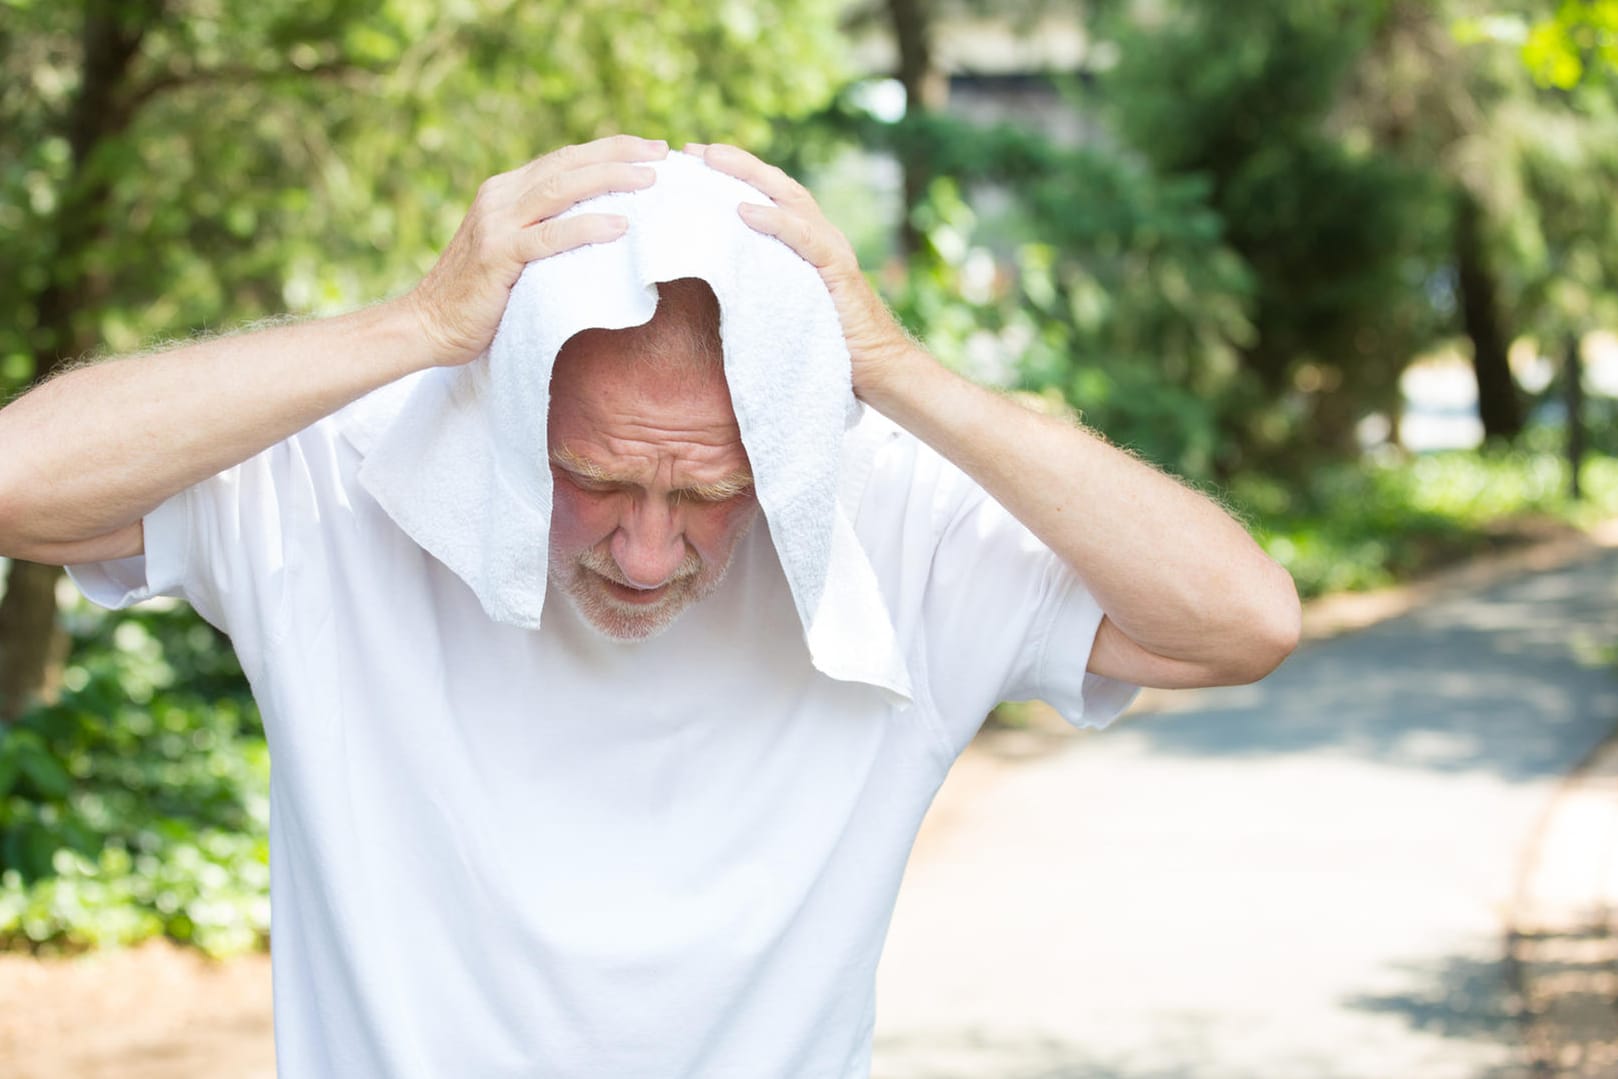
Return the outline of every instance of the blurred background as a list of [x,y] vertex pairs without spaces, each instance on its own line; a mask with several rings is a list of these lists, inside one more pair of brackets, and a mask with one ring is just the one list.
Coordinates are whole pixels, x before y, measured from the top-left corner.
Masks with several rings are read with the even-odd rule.
[[[1308,597],[1386,589],[1448,567],[1585,536],[1618,508],[1618,0],[725,0],[528,0],[258,0],[0,0],[0,395],[10,398],[78,357],[124,353],[273,316],[335,313],[406,290],[430,267],[482,180],[554,147],[614,132],[744,144],[808,182],[905,323],[949,365],[1046,410],[1069,413],[1230,504]],[[259,997],[268,931],[267,754],[256,710],[224,637],[182,606],[155,602],[117,617],[87,606],[56,568],[0,560],[0,952],[0,1054],[80,1051],[97,993],[127,1015],[160,969],[171,1001]],[[1606,570],[1567,591],[1586,602],[1580,669],[1612,667]],[[55,958],[153,942],[118,984],[50,973]],[[1534,782],[1561,783],[1607,735],[1618,713],[1582,716],[1579,736],[1542,762]],[[1072,1075],[1213,1075],[1183,1063],[1114,1063]],[[96,1012],[112,1074],[137,1075],[108,1015]],[[170,1030],[156,1019],[129,1039],[208,1040],[220,1023]],[[41,1075],[102,1074],[86,1063],[23,1055]],[[1039,726],[1037,712],[1009,706],[989,730]],[[184,1071],[172,1056],[155,1074],[249,1074],[236,1063]],[[1063,1071],[982,1064],[973,1075],[1067,1075]],[[174,956],[236,957],[235,977]],[[1290,1075],[1417,1074],[1318,1067]],[[254,1011],[242,1038],[268,1036]],[[1579,707],[1609,707],[1597,689]]]

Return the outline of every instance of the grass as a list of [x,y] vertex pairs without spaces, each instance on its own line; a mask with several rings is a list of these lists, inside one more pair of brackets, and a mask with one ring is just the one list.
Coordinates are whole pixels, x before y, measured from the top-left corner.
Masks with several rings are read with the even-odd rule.
[[1456,451],[1333,467],[1314,473],[1304,483],[1289,485],[1273,479],[1245,478],[1234,484],[1227,497],[1267,551],[1291,571],[1304,598],[1332,592],[1367,590],[1390,585],[1453,562],[1544,534],[1548,527],[1582,527],[1618,513],[1618,457],[1588,457],[1581,473],[1586,498],[1574,503],[1568,496],[1568,465],[1549,449],[1477,452]]

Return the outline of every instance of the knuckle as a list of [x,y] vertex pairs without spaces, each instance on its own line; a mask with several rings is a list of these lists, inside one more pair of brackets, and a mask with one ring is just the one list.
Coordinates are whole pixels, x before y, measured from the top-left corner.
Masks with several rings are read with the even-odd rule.
[[532,239],[532,251],[537,252],[550,253],[556,251],[560,245],[564,223],[553,219],[547,219],[533,227],[530,231]]
[[563,201],[568,193],[563,173],[553,173],[540,179],[535,186],[534,192],[537,197],[549,203]]

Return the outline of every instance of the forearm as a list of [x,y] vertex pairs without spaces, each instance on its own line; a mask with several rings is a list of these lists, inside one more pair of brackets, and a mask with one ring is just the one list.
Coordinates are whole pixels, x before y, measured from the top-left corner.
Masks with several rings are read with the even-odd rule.
[[114,360],[66,372],[0,410],[0,552],[23,554],[39,546],[88,540],[133,523],[176,492],[249,458],[375,388],[433,362],[406,304],[394,302],[327,319],[282,325],[250,333],[208,339],[154,354]]
[[864,395],[869,402],[969,474],[1078,573],[1118,631],[1141,649],[1186,668],[1164,676],[1178,682],[1246,681],[1262,675],[1289,652],[1296,637],[1297,597],[1290,578],[1219,505],[1074,425],[1032,413],[1008,399],[962,379],[917,350]]

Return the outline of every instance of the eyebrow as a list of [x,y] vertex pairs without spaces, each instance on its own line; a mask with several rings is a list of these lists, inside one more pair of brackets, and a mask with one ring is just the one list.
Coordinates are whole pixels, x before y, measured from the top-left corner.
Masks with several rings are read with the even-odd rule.
[[[616,485],[633,486],[635,481],[612,474],[565,447],[550,452],[549,456],[552,463],[565,470],[593,482]],[[712,483],[691,485],[677,490],[707,501],[724,501],[748,491],[755,483],[750,471],[741,470]]]

